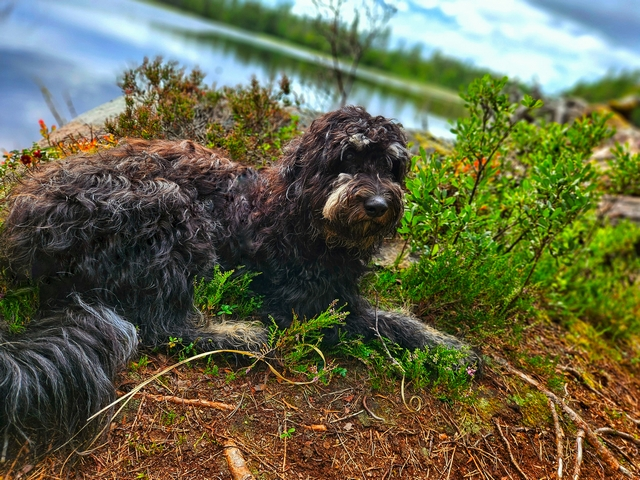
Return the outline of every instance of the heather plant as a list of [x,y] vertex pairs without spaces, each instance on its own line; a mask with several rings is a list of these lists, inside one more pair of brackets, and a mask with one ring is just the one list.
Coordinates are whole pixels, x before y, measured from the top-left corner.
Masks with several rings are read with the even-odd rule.
[[296,117],[291,115],[286,107],[301,102],[292,91],[288,78],[283,75],[276,89],[272,84],[262,85],[254,77],[248,86],[224,87],[218,90],[204,83],[205,74],[196,68],[188,73],[174,62],[165,62],[160,56],[151,61],[147,57],[140,66],[126,71],[120,83],[124,95],[126,107],[120,115],[106,121],[105,130],[117,138],[132,137],[150,139],[193,139],[211,147],[224,149],[234,160],[260,165],[270,162],[279,157],[284,144],[298,133]]
[[218,123],[213,123],[207,128],[206,141],[208,146],[221,148],[227,151],[234,160],[261,165],[277,160],[281,154],[284,144],[298,134],[298,118],[289,114],[284,107],[299,103],[299,99],[292,93],[288,77],[283,75],[276,90],[271,84],[263,86],[254,77],[248,86],[224,87],[219,93],[225,101],[232,115],[233,123],[231,127]]
[[333,360],[327,360],[321,349],[323,339],[328,330],[338,328],[343,325],[348,312],[341,308],[337,308],[334,302],[325,311],[310,319],[300,319],[295,315],[292,322],[286,329],[279,329],[275,323],[270,327],[269,342],[269,347],[283,366],[289,371],[298,375],[302,375],[310,382],[318,381],[327,384],[335,373],[341,374],[343,372]]
[[215,103],[216,99],[203,82],[205,76],[197,67],[187,74],[184,68],[179,68],[176,62],[164,62],[160,56],[152,60],[145,58],[142,64],[138,67],[125,71],[119,85],[124,93],[126,106],[124,112],[112,119],[107,119],[105,126],[106,131],[119,138],[131,137],[144,139],[181,137],[186,138],[195,136],[193,121],[198,104],[209,101]]

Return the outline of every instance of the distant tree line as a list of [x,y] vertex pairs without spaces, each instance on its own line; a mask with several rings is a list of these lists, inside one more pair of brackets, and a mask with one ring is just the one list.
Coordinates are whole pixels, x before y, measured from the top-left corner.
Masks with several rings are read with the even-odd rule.
[[[322,26],[330,29],[330,25],[319,25],[327,20],[316,17],[298,16],[292,13],[292,4],[286,3],[271,7],[254,0],[156,0],[156,1],[223,23],[235,26],[249,31],[271,35],[305,47],[331,55],[331,48],[328,41],[322,34]],[[412,46],[401,45],[393,48],[389,46],[389,29],[377,36],[373,44],[364,54],[360,63],[364,65],[416,81],[422,81],[456,90],[466,87],[473,80],[491,72],[462,61],[448,57],[437,51],[427,58],[423,57],[423,47],[419,43]],[[345,23],[341,28],[347,29],[351,26]]]
[[579,97],[592,103],[603,102],[614,99],[618,99],[627,95],[633,94],[640,95],[640,70],[632,70],[615,73],[611,72],[599,79],[591,82],[581,81],[565,92],[566,95]]

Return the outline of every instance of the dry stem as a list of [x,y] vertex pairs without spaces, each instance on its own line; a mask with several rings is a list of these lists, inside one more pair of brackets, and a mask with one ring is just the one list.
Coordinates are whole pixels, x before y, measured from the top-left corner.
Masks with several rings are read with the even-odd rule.
[[174,396],[162,395],[158,395],[146,393],[141,393],[139,394],[160,402],[165,401],[181,405],[186,405],[204,407],[227,411],[232,411],[236,408],[232,405],[219,402],[211,401],[200,399],[187,399]]
[[515,459],[512,452],[510,444],[507,438],[502,431],[499,423],[495,417],[493,420],[504,443],[506,447],[511,461],[514,467],[522,477],[524,480],[528,480],[528,478],[519,465]]

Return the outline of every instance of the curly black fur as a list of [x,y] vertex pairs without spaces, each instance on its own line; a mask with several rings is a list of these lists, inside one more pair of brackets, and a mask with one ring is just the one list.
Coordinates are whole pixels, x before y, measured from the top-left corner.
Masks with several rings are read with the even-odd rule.
[[[372,117],[360,107],[346,107],[317,119],[304,135],[292,142],[278,165],[257,171],[231,162],[222,155],[191,142],[129,140],[128,144],[90,156],[81,156],[43,166],[14,189],[0,240],[6,269],[17,281],[28,280],[39,284],[42,315],[24,333],[0,339],[0,399],[0,434],[15,445],[27,441],[36,451],[64,444],[84,426],[87,418],[114,399],[113,378],[136,350],[138,340],[147,347],[165,344],[169,337],[178,337],[203,349],[234,348],[257,350],[267,341],[265,326],[248,323],[204,324],[193,306],[193,278],[209,276],[216,264],[227,270],[240,266],[263,273],[255,278],[251,287],[265,298],[262,312],[283,327],[290,325],[293,313],[307,319],[326,309],[335,299],[347,306],[346,330],[372,339],[377,318],[380,334],[410,349],[441,343],[463,349],[462,342],[401,314],[375,310],[359,293],[358,282],[383,238],[394,233],[403,212],[402,183],[408,167],[407,139],[398,125],[382,117]],[[74,445],[80,445],[96,428],[83,429]]]

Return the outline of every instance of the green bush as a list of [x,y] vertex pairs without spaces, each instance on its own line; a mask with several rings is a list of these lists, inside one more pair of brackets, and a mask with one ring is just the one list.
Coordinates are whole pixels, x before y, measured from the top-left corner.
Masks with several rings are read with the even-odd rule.
[[458,121],[453,131],[458,137],[452,153],[427,155],[423,150],[413,161],[412,175],[407,182],[407,207],[400,230],[422,257],[420,263],[402,275],[404,287],[413,301],[428,306],[421,313],[446,319],[472,330],[484,329],[484,333],[498,333],[519,309],[526,308],[526,300],[533,292],[530,281],[544,255],[560,257],[572,254],[580,239],[571,233],[574,222],[596,207],[599,196],[596,172],[588,160],[592,150],[613,133],[605,126],[605,118],[596,116],[579,120],[569,125],[550,123],[534,124],[513,120],[517,108],[532,110],[542,105],[526,95],[520,105],[513,103],[503,91],[507,78],[499,80],[486,76],[471,84],[463,97],[470,115]]
[[612,151],[615,156],[607,161],[609,168],[606,172],[608,181],[605,188],[608,193],[640,196],[640,153],[631,154],[627,148],[617,144]]
[[626,221],[613,225],[607,223],[599,225],[595,219],[586,219],[581,226],[583,241],[566,263],[559,263],[558,259],[549,255],[541,263],[536,280],[541,284],[545,293],[546,309],[550,316],[570,324],[574,320],[579,319],[589,322],[601,333],[610,338],[619,339],[627,339],[631,335],[640,335],[640,225]]
[[281,156],[283,144],[297,134],[297,118],[291,116],[285,107],[297,102],[286,76],[281,78],[277,90],[271,85],[262,86],[254,77],[248,86],[224,87],[218,90],[209,87],[203,83],[205,75],[197,68],[188,73],[174,62],[166,62],[159,56],[153,60],[146,58],[140,66],[126,71],[120,83],[125,99],[125,112],[105,122],[105,130],[116,138],[173,139],[190,139],[226,150],[234,160],[260,165],[268,163]]

